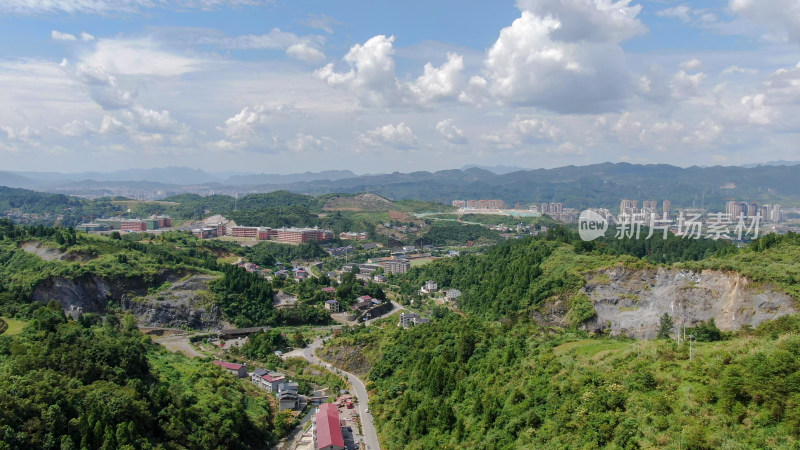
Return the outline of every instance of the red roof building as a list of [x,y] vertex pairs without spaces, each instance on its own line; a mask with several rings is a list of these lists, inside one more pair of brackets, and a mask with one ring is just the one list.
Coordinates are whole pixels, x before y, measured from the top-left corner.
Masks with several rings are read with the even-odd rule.
[[248,373],[246,365],[228,362],[219,360],[220,361],[213,361],[212,363],[221,367],[227,371],[235,375],[240,378],[244,378],[247,377]]
[[316,441],[318,450],[345,450],[344,438],[341,429],[337,405],[332,403],[326,403],[321,405],[315,419],[316,423]]

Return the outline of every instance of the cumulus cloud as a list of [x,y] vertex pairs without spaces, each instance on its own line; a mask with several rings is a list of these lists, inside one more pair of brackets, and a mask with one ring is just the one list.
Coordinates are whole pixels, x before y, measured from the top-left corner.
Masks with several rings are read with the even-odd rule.
[[466,144],[468,140],[462,129],[453,124],[453,119],[445,119],[437,123],[435,128],[438,133],[444,138],[446,142],[453,144]]
[[544,143],[552,143],[560,140],[562,136],[562,130],[545,119],[533,117],[523,117],[518,115],[503,128],[495,132],[483,135],[482,138],[485,142],[499,147],[508,149],[520,147],[524,145],[534,145]]
[[109,74],[101,67],[97,67],[82,63],[75,65],[63,60],[60,66],[69,77],[87,90],[92,99],[105,110],[123,109],[131,106],[136,96],[135,92],[120,87],[115,76]]
[[446,62],[437,67],[429,63],[424,66],[422,75],[412,82],[402,82],[396,77],[393,43],[396,37],[380,35],[367,40],[364,44],[354,44],[343,59],[351,69],[345,72],[336,72],[333,62],[315,71],[314,75],[332,87],[345,89],[356,95],[362,105],[383,107],[402,104],[424,106],[437,102],[456,98],[460,95],[461,73],[464,68],[463,56],[455,53],[448,53]]
[[417,146],[417,139],[410,127],[403,122],[401,122],[396,125],[388,124],[368,131],[359,135],[358,140],[360,144],[370,147],[391,147],[399,149],[409,149]]
[[10,141],[29,143],[34,140],[38,139],[40,136],[40,132],[28,126],[20,128],[16,128],[9,126],[0,126],[0,131],[6,134],[6,139]]
[[361,102],[366,105],[379,106],[395,103],[397,99],[397,81],[395,73],[394,49],[392,44],[396,37],[392,36],[378,35],[361,44],[354,45],[342,59],[351,67],[348,72],[336,72],[332,62],[315,71],[315,76],[325,81],[332,87],[342,87],[354,92]]
[[515,105],[536,106],[559,112],[594,112],[612,108],[627,95],[630,80],[620,42],[647,30],[637,17],[641,6],[629,6],[630,1],[624,0],[613,3],[607,0],[566,0],[562,2],[548,0],[544,1],[520,1],[518,5],[522,10],[521,17],[502,30],[499,37],[488,53],[485,64],[487,86],[493,97],[505,103]]
[[701,67],[702,65],[702,61],[696,58],[693,58],[693,59],[685,61],[681,63],[680,62],[680,67],[685,70],[695,70]]
[[99,130],[100,134],[120,134],[126,131],[126,127],[117,119],[107,114],[103,116],[103,118]]
[[91,41],[95,40],[95,37],[92,35],[84,31],[80,33],[80,39],[83,41]]
[[335,141],[327,137],[316,137],[310,134],[306,134],[301,132],[297,132],[295,138],[286,143],[287,148],[295,152],[309,152],[313,151],[316,152],[325,150],[327,147]]
[[260,104],[245,107],[237,114],[225,120],[225,126],[220,128],[228,139],[242,142],[251,141],[263,138],[260,133],[266,130],[266,126],[269,122],[270,117],[277,115],[282,115],[294,112],[296,110],[290,105],[279,105],[271,106]]
[[461,72],[464,68],[463,56],[453,53],[449,53],[447,61],[438,68],[429,63],[424,66],[424,72],[414,83],[409,86],[412,95],[416,97],[420,103],[425,104],[447,98],[454,98],[460,93],[461,77]]
[[51,39],[58,41],[75,41],[77,40],[76,36],[73,35],[68,33],[64,33],[56,30],[52,30],[51,33]]
[[672,89],[673,98],[685,98],[697,95],[700,85],[707,76],[701,72],[690,75],[682,69],[672,76],[670,85]]
[[729,8],[741,16],[761,26],[764,31],[764,37],[771,40],[787,41],[796,43],[800,43],[800,3],[795,0],[772,0],[768,1],[746,0],[729,0]]
[[730,75],[739,73],[740,74],[747,74],[752,75],[758,73],[758,71],[754,69],[747,68],[743,68],[737,65],[733,65],[726,68],[720,73],[723,75]]

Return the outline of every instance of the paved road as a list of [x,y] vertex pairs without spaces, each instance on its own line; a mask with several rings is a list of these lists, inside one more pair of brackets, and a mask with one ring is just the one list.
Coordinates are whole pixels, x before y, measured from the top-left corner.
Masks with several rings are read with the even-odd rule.
[[[371,414],[365,412],[368,408],[368,395],[364,384],[359,378],[352,374],[339,369],[340,373],[345,375],[350,383],[353,387],[354,393],[358,400],[358,408],[366,449],[371,450],[379,450],[380,446]],[[322,346],[322,340],[319,338],[302,350],[302,356],[310,362],[316,364],[326,367],[328,364],[318,359],[315,354],[315,351]]]

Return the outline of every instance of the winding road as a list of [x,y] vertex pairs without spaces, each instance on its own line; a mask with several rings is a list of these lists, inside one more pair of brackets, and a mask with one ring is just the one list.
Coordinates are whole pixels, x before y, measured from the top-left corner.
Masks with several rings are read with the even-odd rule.
[[[366,449],[371,450],[379,450],[380,446],[377,434],[371,414],[366,412],[368,408],[368,396],[366,388],[363,382],[356,376],[338,368],[338,372],[345,375],[350,383],[353,387],[354,393],[358,400],[358,408]],[[318,338],[302,350],[302,356],[310,362],[325,367],[329,367],[328,363],[322,361],[316,357],[315,351],[323,345],[322,338]]]

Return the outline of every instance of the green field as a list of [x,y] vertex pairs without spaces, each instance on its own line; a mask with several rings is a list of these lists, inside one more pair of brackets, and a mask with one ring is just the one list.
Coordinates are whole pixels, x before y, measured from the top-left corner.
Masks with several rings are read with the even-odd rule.
[[420,258],[416,259],[412,259],[411,261],[411,265],[412,267],[416,267],[428,264],[439,258]]
[[19,320],[2,317],[0,317],[0,320],[4,321],[8,326],[8,327],[4,332],[0,334],[11,335],[15,335],[19,334],[27,323]]

